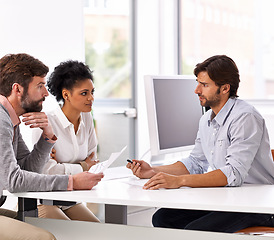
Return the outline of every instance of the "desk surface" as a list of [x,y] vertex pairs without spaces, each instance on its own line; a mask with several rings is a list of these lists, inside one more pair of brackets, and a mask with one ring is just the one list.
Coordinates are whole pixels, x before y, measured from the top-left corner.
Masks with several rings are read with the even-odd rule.
[[17,197],[32,198],[54,200],[77,201],[99,203],[116,205],[135,206],[157,207],[176,208],[191,209],[204,210],[242,212],[267,213],[274,213],[274,185],[245,185],[241,187],[198,188],[173,189],[171,190],[166,189],[160,190],[143,190],[142,187],[130,185],[124,181],[126,179],[117,179],[115,180],[101,181],[95,188],[89,191],[47,192],[36,192],[18,193],[12,194],[7,191],[4,191],[4,195],[11,195]]

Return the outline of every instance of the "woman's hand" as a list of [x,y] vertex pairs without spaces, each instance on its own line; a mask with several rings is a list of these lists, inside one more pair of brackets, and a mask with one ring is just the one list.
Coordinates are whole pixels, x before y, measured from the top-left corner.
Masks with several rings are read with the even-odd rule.
[[88,170],[94,165],[98,163],[99,161],[98,159],[94,159],[95,155],[95,152],[92,152],[88,157],[87,156],[85,160],[84,160],[86,163],[88,167]]
[[56,160],[54,161],[58,161],[56,159],[56,151],[53,147],[50,154],[51,159]]

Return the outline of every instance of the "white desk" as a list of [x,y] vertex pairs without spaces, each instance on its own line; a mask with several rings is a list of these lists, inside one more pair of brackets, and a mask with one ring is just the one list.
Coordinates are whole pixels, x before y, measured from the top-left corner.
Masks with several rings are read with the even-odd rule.
[[93,189],[89,191],[46,192],[34,192],[16,193],[12,194],[7,191],[4,191],[4,195],[12,195],[21,198],[28,198],[71,201],[101,203],[113,206],[134,206],[159,207],[189,209],[204,210],[242,212],[263,213],[274,213],[274,185],[245,185],[241,187],[198,188],[193,188],[165,190],[144,190],[139,186],[133,186],[126,183],[124,178],[120,180],[114,180],[102,181]]
[[[24,200],[31,198],[37,203],[36,199],[60,200],[65,201],[77,201],[99,203],[106,204],[106,222],[117,223],[122,223],[126,224],[126,206],[133,206],[156,207],[176,208],[204,210],[242,212],[265,213],[274,213],[274,185],[246,185],[241,187],[199,188],[191,188],[168,190],[144,190],[139,186],[133,186],[126,183],[125,179],[102,181],[93,189],[89,191],[45,192],[34,192],[16,193],[12,194],[5,190],[3,194],[7,196],[11,195],[20,198],[19,207],[23,212],[31,209],[24,207]],[[254,238],[250,235],[250,239]],[[113,216],[117,218],[112,219]],[[182,236],[185,236],[185,232]]]

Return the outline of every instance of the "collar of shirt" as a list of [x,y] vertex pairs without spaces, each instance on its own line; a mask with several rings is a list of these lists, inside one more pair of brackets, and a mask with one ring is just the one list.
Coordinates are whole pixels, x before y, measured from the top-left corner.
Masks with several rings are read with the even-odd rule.
[[[63,112],[61,108],[62,107],[58,107],[57,109],[56,107],[55,113],[58,118],[64,129],[69,127],[69,126],[73,125],[67,118]],[[81,113],[80,116],[80,122],[78,130],[78,132],[82,125],[84,127],[85,124],[84,124]]]
[[[223,125],[235,103],[237,99],[235,98],[229,98],[228,100],[216,116],[211,120],[211,113],[209,116],[208,122],[208,126],[210,126],[210,123],[216,122],[219,126]],[[213,115],[213,112],[212,113]]]
[[13,124],[13,127],[18,126],[21,122],[14,109],[11,104],[5,96],[1,95],[0,96],[0,102],[7,110],[10,116],[11,120]]

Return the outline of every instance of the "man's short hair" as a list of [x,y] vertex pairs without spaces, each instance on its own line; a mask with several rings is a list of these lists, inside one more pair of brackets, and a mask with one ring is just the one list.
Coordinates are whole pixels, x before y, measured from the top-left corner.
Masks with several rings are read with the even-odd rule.
[[50,69],[39,60],[29,55],[24,53],[18,54],[8,54],[0,59],[0,94],[6,97],[10,96],[12,89],[12,84],[16,83],[20,84],[24,89],[24,91],[28,91],[28,87],[30,82],[32,81],[34,76],[45,77],[49,70]]
[[229,84],[230,86],[230,97],[238,97],[237,92],[239,85],[240,80],[239,76],[239,72],[237,67],[234,61],[230,58],[225,55],[217,55],[211,57],[207,59],[203,62],[197,64],[195,70],[194,68],[194,73],[196,77],[197,77],[200,72],[206,71],[211,80],[213,80],[217,86],[221,86],[225,84]]

